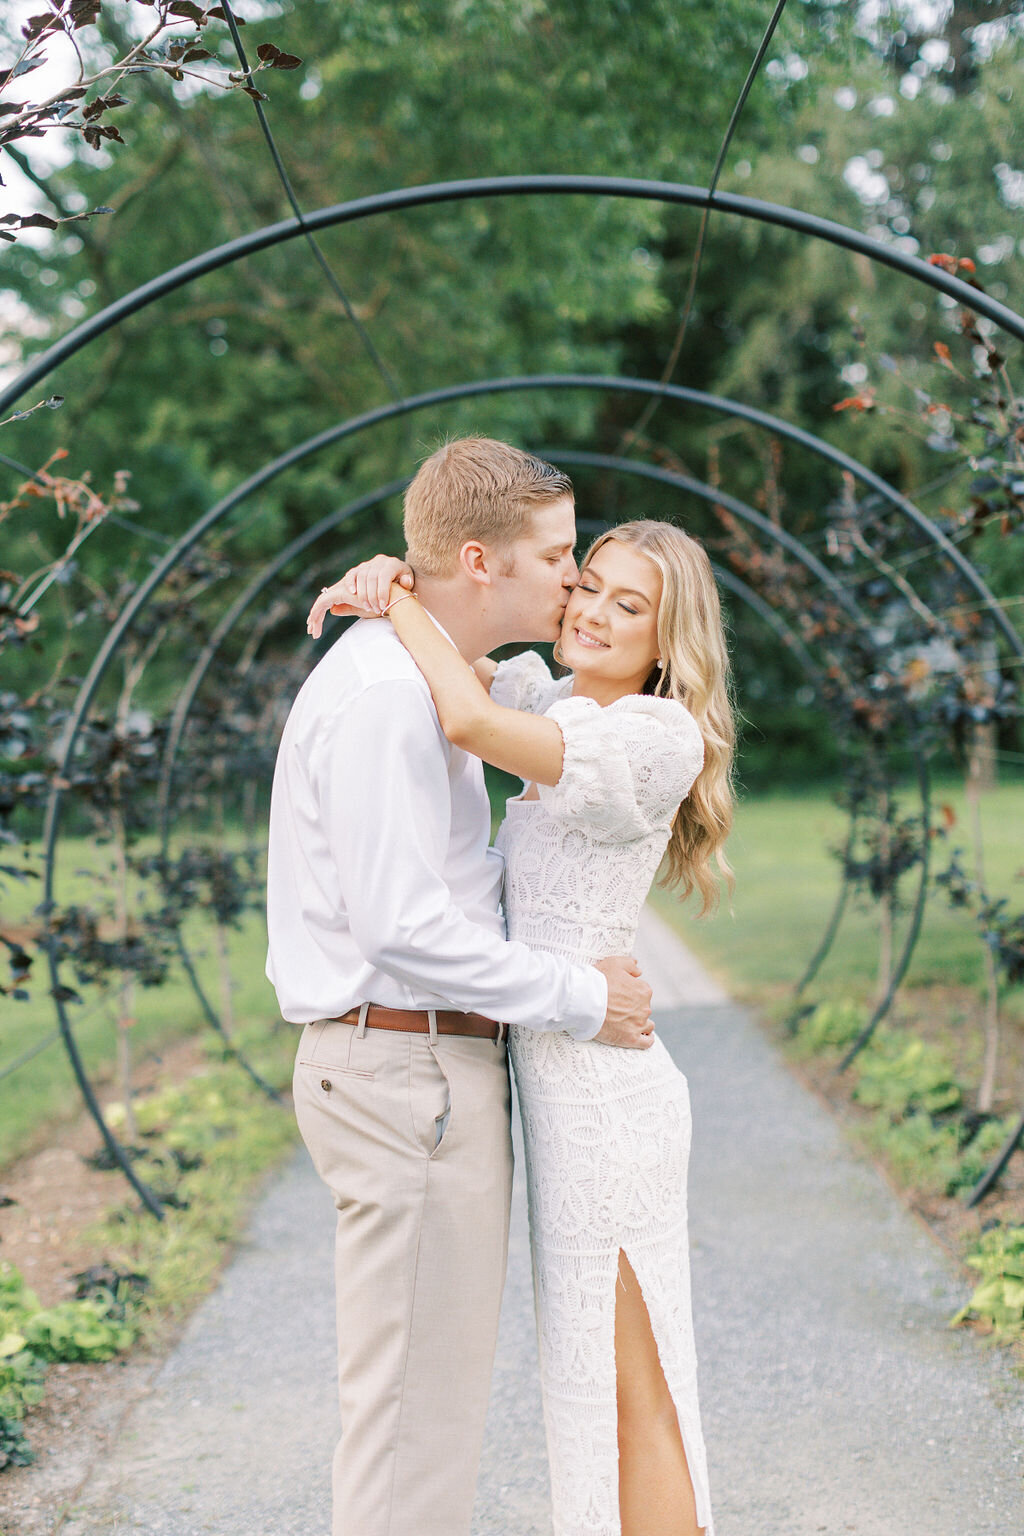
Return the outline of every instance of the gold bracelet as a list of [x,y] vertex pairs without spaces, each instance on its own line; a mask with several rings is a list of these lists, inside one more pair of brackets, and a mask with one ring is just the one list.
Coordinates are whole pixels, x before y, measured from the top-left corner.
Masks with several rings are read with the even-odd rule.
[[381,616],[386,616],[392,607],[407,598],[416,598],[415,592],[405,592],[389,602],[381,612]]

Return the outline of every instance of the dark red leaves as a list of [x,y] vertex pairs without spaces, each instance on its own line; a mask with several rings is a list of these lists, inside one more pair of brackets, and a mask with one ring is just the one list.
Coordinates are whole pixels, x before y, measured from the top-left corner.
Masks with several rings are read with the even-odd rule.
[[303,61],[297,56],[284,52],[272,43],[263,43],[257,49],[257,55],[262,63],[268,67],[289,70],[300,67]]

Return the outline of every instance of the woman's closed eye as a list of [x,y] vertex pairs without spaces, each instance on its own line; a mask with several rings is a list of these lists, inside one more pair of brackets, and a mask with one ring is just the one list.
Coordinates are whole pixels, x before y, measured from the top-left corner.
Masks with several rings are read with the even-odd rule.
[[[635,616],[639,613],[639,610],[620,600],[619,606],[628,613]],[[598,589],[593,586],[581,582],[577,584],[578,589],[590,592],[597,592]]]

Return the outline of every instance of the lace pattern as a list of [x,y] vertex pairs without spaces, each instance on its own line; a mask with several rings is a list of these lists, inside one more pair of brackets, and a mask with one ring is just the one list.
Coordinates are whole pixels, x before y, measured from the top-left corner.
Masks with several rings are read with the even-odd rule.
[[[523,1116],[546,1430],[551,1470],[555,1536],[620,1536],[614,1336],[615,1284],[620,1249],[625,1252],[643,1291],[665,1376],[677,1410],[702,1525],[714,1536],[697,1393],[697,1366],[691,1316],[686,1194],[691,1118],[687,1083],[659,1039],[649,1051],[633,1052],[520,1027],[511,1032],[510,1047]],[[540,801],[511,800],[497,841],[506,861],[505,903],[510,936],[581,961],[631,951],[643,901],[665,849],[676,809],[700,770],[704,754],[696,724],[677,702],[632,696],[603,709],[591,700],[567,697],[569,680],[554,680],[534,652],[499,666],[491,693],[499,702],[555,717],[566,742],[563,775],[554,788],[539,787]]]
[[542,804],[563,823],[584,827],[589,839],[630,844],[657,833],[664,849],[676,810],[703,766],[703,745],[694,719],[677,700],[631,695],[603,708],[590,698],[570,697],[556,701],[544,712],[558,723],[564,739],[563,772],[556,786],[537,786]]
[[529,650],[497,665],[489,694],[493,701],[505,707],[523,710],[532,713],[542,713],[557,699],[568,693],[572,685],[571,674],[556,680],[538,653]]

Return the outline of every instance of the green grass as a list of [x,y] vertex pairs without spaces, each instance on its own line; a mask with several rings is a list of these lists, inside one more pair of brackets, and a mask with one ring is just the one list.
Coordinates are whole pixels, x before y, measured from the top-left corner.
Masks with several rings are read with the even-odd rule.
[[[53,1126],[79,1114],[82,1101],[63,1044],[58,1040],[0,1083],[0,1166],[38,1142]],[[171,1042],[196,1033],[212,1035],[191,986],[179,967],[173,967],[165,985],[136,989],[133,1051],[136,1062],[150,1058]],[[278,1014],[274,992],[265,977],[266,931],[262,911],[252,911],[228,938],[235,1016],[245,1036],[266,1037]],[[0,1071],[54,1030],[57,1022],[44,958],[38,957],[33,968],[27,1002],[0,1000]],[[93,986],[81,988],[82,1002],[69,1004],[68,1012],[80,1052],[93,1082],[111,1081],[116,1047],[117,996]],[[110,874],[110,850],[81,838],[63,841],[55,896],[60,904],[101,904],[103,887]],[[216,1010],[219,1003],[219,971],[210,928],[195,916],[186,924],[185,937],[201,983]],[[28,923],[40,894],[37,881],[6,889],[4,905],[4,926]]]
[[[726,908],[709,921],[698,921],[671,896],[658,892],[654,898],[699,957],[739,995],[750,998],[778,995],[798,978],[818,942],[838,888],[838,862],[827,851],[844,837],[845,817],[826,788],[815,786],[802,791],[751,797],[740,804],[728,851],[737,876],[732,915]],[[0,1166],[45,1134],[51,1125],[79,1113],[80,1098],[59,1041],[0,1083]],[[981,981],[981,947],[969,916],[950,911],[939,894],[932,894],[907,986],[956,985],[977,988]],[[1006,783],[982,801],[989,888],[1016,908],[1024,901],[1024,785]],[[265,1038],[278,1013],[273,991],[263,974],[266,940],[262,912],[251,912],[229,942],[236,1014],[245,1033]],[[184,1036],[207,1029],[190,985],[177,971],[163,987],[137,990],[133,1043],[137,1060]],[[874,988],[877,965],[876,917],[865,905],[851,904],[815,993],[867,998]],[[56,1019],[42,962],[37,960],[28,1003],[0,1003],[0,1070],[54,1029]],[[115,1052],[115,998],[90,987],[70,1010],[77,1040],[90,1073],[109,1081]],[[96,902],[110,865],[110,850],[83,839],[67,839],[62,844],[56,895],[61,904]],[[202,981],[216,1007],[219,994],[211,931],[193,918],[186,933]],[[35,882],[5,891],[5,924],[28,921],[40,893]],[[940,787],[934,801],[950,803],[957,818],[947,845],[968,846],[962,791]],[[487,776],[495,815],[520,783],[505,776]],[[1020,993],[1005,1000],[1005,1014],[1024,1016]],[[934,865],[939,869],[948,857],[948,846],[936,843]]]
[[[297,1139],[297,1128],[289,1108],[272,1103],[230,1064],[217,1064],[179,1084],[170,1084],[138,1102],[139,1127],[150,1153],[138,1166],[143,1177],[160,1194],[174,1193],[176,1203],[165,1208],[163,1222],[157,1222],[132,1199],[108,1214],[86,1237],[93,1238],[116,1270],[145,1274],[149,1285],[139,1305],[139,1320],[144,1332],[161,1329],[166,1319],[179,1317],[210,1288],[224,1258],[225,1248],[237,1239],[248,1217],[246,1195],[261,1172],[274,1166]],[[279,1041],[263,1063],[271,1081],[280,1086],[290,1075],[293,1050]]]
[[[136,1165],[151,1188],[167,1201],[162,1222],[141,1210],[133,1197],[109,1211],[83,1238],[103,1256],[89,1297],[43,1309],[15,1269],[0,1262],[0,1465],[31,1461],[32,1408],[45,1396],[44,1369],[53,1361],[105,1361],[128,1350],[140,1335],[154,1343],[212,1286],[230,1245],[236,1241],[248,1216],[248,1201],[262,1172],[274,1166],[298,1138],[293,1117],[287,1108],[269,1101],[231,1065],[217,1061],[179,1083],[168,1083],[138,1099],[138,1128],[145,1153]],[[278,1036],[262,1064],[271,1081],[281,1084],[289,1074],[292,1049]]]
[[[826,788],[813,787],[799,792],[752,797],[741,802],[727,850],[737,876],[731,915],[726,900],[715,917],[699,921],[670,894],[656,891],[655,903],[698,956],[742,997],[755,998],[796,982],[818,944],[839,888],[839,863],[827,850],[842,843],[847,820]],[[969,914],[951,911],[939,892],[929,894],[925,923],[907,978],[907,986],[981,986],[982,948]],[[1006,895],[1011,911],[1024,903],[1024,784],[1004,784],[983,797],[982,814],[988,886],[993,895]],[[877,916],[866,902],[856,899],[850,903],[835,944],[821,972],[816,992],[868,997],[876,983],[878,954]],[[944,868],[951,847],[970,847],[962,790],[940,785],[934,796],[935,806],[948,802],[957,820],[946,840],[935,840],[932,869]],[[915,871],[901,885],[901,894],[912,897]],[[897,920],[896,952],[906,927],[906,917]],[[1019,996],[1007,998],[1007,1011],[1021,1008]],[[908,814],[914,804],[909,792],[904,801]]]

